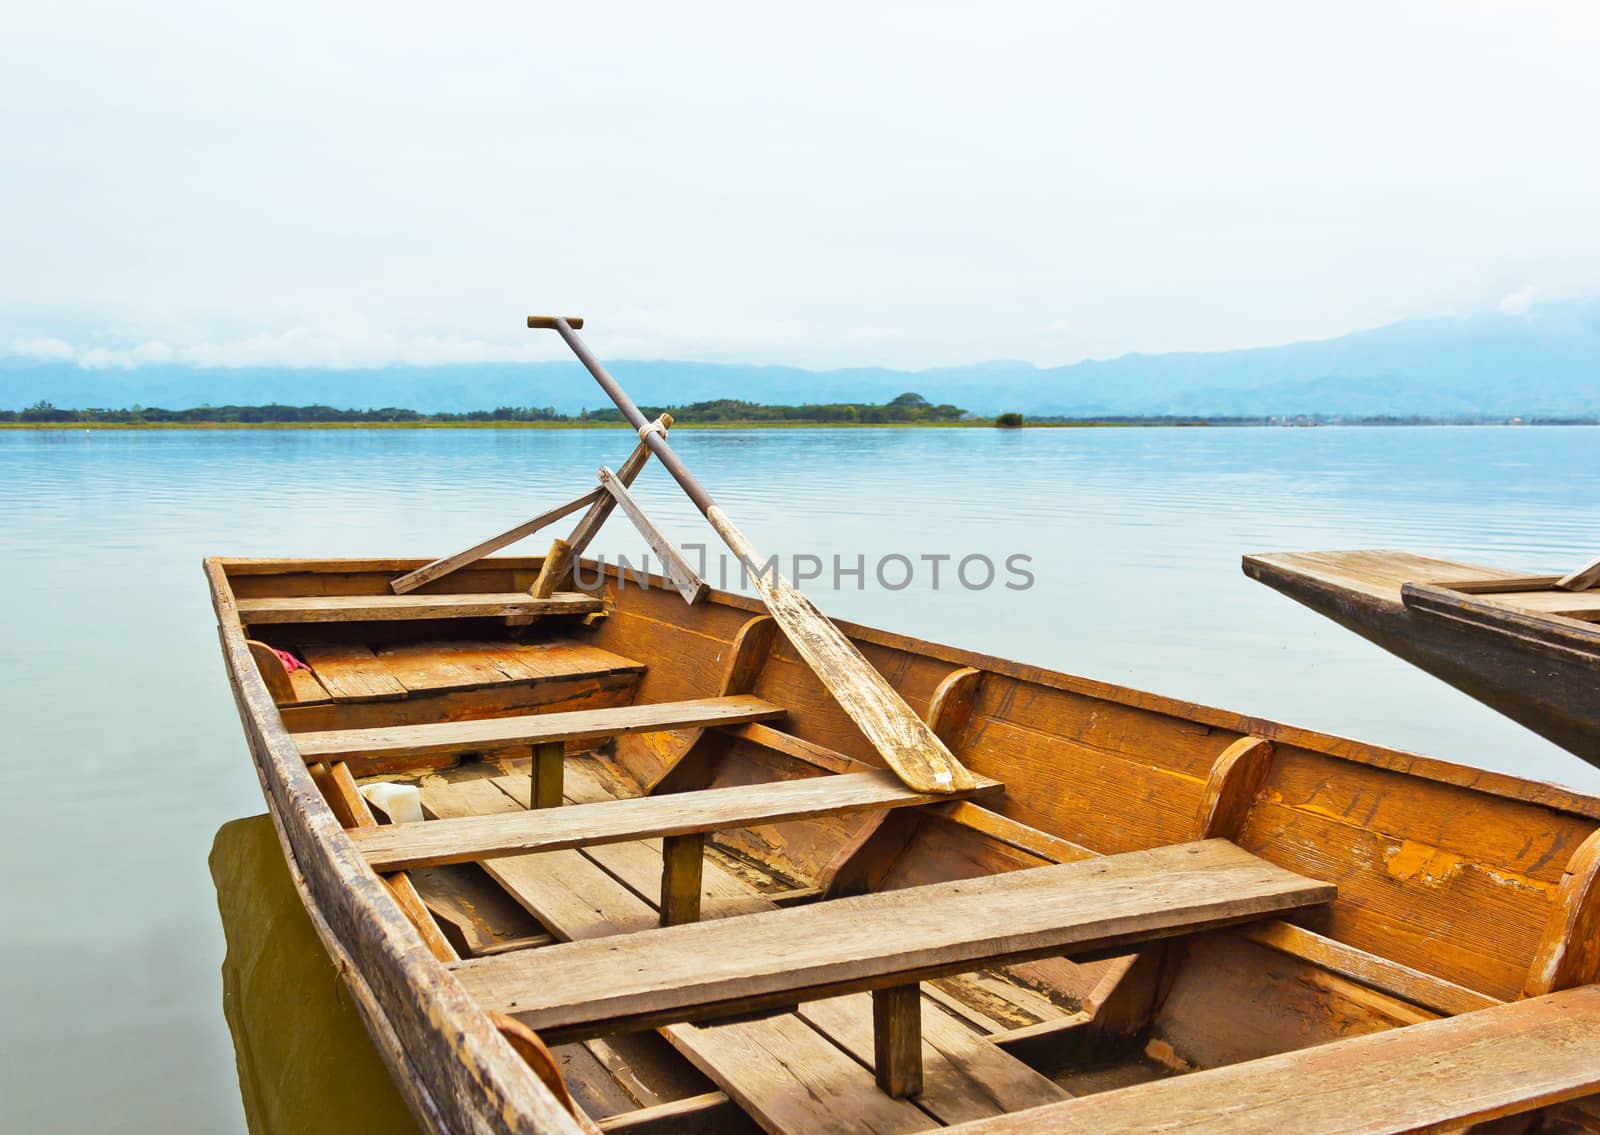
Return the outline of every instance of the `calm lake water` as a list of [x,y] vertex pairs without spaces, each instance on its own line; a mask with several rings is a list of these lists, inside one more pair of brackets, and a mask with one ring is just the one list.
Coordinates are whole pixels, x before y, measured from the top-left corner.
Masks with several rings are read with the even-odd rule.
[[[623,431],[0,432],[0,589],[7,598],[0,666],[7,776],[0,812],[7,870],[0,892],[0,1130],[236,1131],[244,1126],[217,976],[223,948],[205,856],[219,824],[264,810],[223,674],[199,559],[204,555],[438,555],[472,543],[586,488],[599,464],[619,465],[632,439]],[[902,632],[1455,760],[1600,792],[1600,772],[1240,574],[1242,552],[1333,547],[1393,547],[1538,571],[1565,571],[1600,552],[1600,429],[1354,429],[677,431],[673,443],[764,552],[910,558],[920,575],[902,591],[828,578],[808,586],[826,612]],[[964,590],[946,564],[936,593],[921,555],[1031,555],[1032,589]],[[640,480],[637,494],[680,540],[715,540],[658,468]],[[594,550],[638,554],[644,549],[618,517]]]

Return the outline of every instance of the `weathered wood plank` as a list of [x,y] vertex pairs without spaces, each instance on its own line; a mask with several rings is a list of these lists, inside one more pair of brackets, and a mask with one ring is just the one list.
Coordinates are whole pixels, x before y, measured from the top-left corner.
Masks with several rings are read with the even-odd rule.
[[757,724],[718,727],[719,731],[736,738],[742,739],[829,772],[840,773],[871,769],[875,766],[768,726]]
[[557,945],[541,952],[538,968],[501,958],[467,960],[451,968],[484,1005],[516,1014],[536,1029],[591,1036],[666,1021],[728,1014],[733,1006],[750,1009],[970,970],[1031,957],[1098,950],[1236,923],[1330,900],[1335,889],[1272,866],[1223,841],[1207,841],[996,876],[856,897],[716,922],[666,928],[597,949]]
[[1593,1056],[1600,1039],[1600,988],[1586,987],[1470,1013],[1060,1103],[952,1128],[963,1135],[1028,1135],[1045,1130],[1093,1131],[1098,1135],[1128,1135],[1183,1131],[1235,1135],[1385,1135],[1464,1126],[1575,1098],[1600,1089],[1600,1061]]
[[724,1092],[715,1090],[622,1113],[600,1120],[599,1128],[608,1135],[682,1135],[685,1131],[702,1135],[713,1132],[754,1130],[749,1121]]
[[893,1099],[879,1090],[871,1073],[796,1016],[787,1014],[762,1020],[706,1028],[678,1026],[665,1031],[668,1041],[714,1081],[768,1132],[798,1135],[895,1135],[936,1129],[939,1124],[908,1101]]
[[1278,919],[1239,928],[1238,933],[1254,942],[1301,959],[1436,1012],[1451,1015],[1484,1009],[1502,1003],[1496,999],[1467,988],[1377,956]]
[[496,752],[554,740],[568,741],[598,739],[624,734],[777,718],[784,710],[752,695],[490,719],[380,728],[298,733],[294,738],[302,753],[311,759],[338,759],[381,755],[393,758],[464,752]]
[[300,656],[310,667],[330,696],[339,703],[400,700],[407,696],[408,690],[388,669],[369,647],[357,643],[304,643],[300,648]]
[[[393,870],[659,837],[710,832],[728,828],[923,804],[948,798],[912,792],[887,770],[875,771],[609,801],[536,812],[475,816],[410,825],[392,825],[351,834],[376,870]],[[1000,788],[994,781],[981,780],[976,791],[994,791]]]
[[588,708],[607,708],[635,702],[639,674],[635,671],[592,676],[579,675],[477,689],[430,692],[400,700],[367,702],[328,702],[318,705],[293,705],[280,708],[283,723],[291,733],[324,732],[338,729],[415,724],[524,715],[549,706],[565,711]]
[[1567,591],[1581,591],[1594,587],[1600,583],[1600,558],[1597,558],[1584,566],[1561,578],[1556,582],[1555,586]]
[[615,473],[603,466],[597,471],[601,485],[616,501],[639,532],[661,560],[666,577],[690,605],[699,602],[709,590],[709,586],[691,567],[670,539],[659,529]]
[[449,574],[534,533],[544,527],[598,501],[602,494],[601,490],[595,489],[456,554],[439,559],[394,579],[390,585],[394,594],[406,594],[426,584]]
[[602,600],[580,592],[564,592],[539,600],[521,592],[483,594],[335,595],[239,599],[240,618],[247,624],[302,623],[408,620],[479,617],[498,617],[522,614],[542,615],[585,614],[602,610]]

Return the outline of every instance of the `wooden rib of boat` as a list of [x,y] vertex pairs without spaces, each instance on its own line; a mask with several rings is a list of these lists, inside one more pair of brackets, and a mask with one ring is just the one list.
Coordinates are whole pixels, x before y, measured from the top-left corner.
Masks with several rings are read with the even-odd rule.
[[[1600,1130],[1600,984],[1600,799],[858,626],[832,623],[775,573],[750,597],[707,589],[626,492],[648,457],[660,458],[746,566],[761,558],[665,445],[666,420],[648,423],[575,339],[572,320],[534,317],[566,337],[640,433],[634,454],[595,490],[457,555],[435,560],[207,560],[227,668],[280,842],[312,921],[420,1126],[448,1133],[705,1132],[1135,1131],[1332,1132]],[[576,558],[614,507],[637,526],[670,566],[648,587]],[[483,558],[560,516],[588,511],[545,557]]]
[[[1519,1113],[1600,1130],[1584,1094],[1600,1090],[1597,936],[1600,920],[1600,801],[1558,789],[850,625],[842,630],[973,775],[974,787],[951,797],[906,787],[752,598],[713,591],[691,607],[664,581],[649,591],[592,567],[550,613],[523,627],[501,597],[528,593],[544,559],[496,557],[426,585],[453,613],[398,606],[390,581],[426,560],[211,560],[206,563],[231,678],[271,812],[307,908],[420,1124],[432,1131],[919,1131],[952,1124],[967,1130],[1409,1130]],[[427,820],[392,824],[360,795],[362,780],[417,785]],[[292,677],[268,646],[306,661]]]
[[1594,765],[1600,766],[1600,624],[1600,561],[1567,576],[1540,575],[1438,559],[1390,550],[1254,554],[1243,559],[1245,573],[1333,620],[1501,712]]

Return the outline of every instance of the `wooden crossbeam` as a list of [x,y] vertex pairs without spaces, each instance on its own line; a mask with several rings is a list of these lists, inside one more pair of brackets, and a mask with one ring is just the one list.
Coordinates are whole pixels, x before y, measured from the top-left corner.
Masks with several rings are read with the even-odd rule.
[[784,710],[756,696],[734,696],[454,722],[302,733],[294,734],[295,743],[307,760],[419,757],[441,754],[501,752],[544,742],[594,740],[626,734],[765,720],[783,716]]
[[1585,590],[1600,584],[1600,557],[1564,577],[1556,582],[1555,586],[1564,590],[1575,591]]
[[512,956],[466,960],[450,968],[483,1007],[511,1013],[542,1033],[571,1039],[689,1020],[712,1019],[1056,954],[1082,956],[1168,936],[1203,931],[1332,900],[1336,889],[1265,862],[1224,841],[1211,840],[987,877],[904,889],[638,933],[611,941],[567,943],[539,951],[537,966]]
[[236,600],[240,618],[246,624],[419,620],[449,618],[584,614],[602,611],[603,601],[591,595],[565,591],[539,600],[521,592],[472,594],[349,595],[243,598]]
[[[888,769],[625,799],[542,810],[435,820],[420,824],[384,826],[351,833],[351,838],[374,869],[382,871],[485,860],[507,856],[669,836],[679,836],[873,810],[908,807],[949,799],[944,795],[919,794],[907,788]],[[1000,783],[983,779],[974,792],[997,792]]]
[[[567,541],[571,548],[574,563],[581,558],[617,505],[616,497],[603,489],[599,490],[599,497],[574,528]],[[647,465],[651,454],[649,447],[642,439],[616,472],[617,480],[625,487],[631,486]],[[674,423],[671,414],[663,413],[652,424],[653,428],[659,426],[663,437]]]
[[601,485],[615,500],[663,563],[663,572],[689,605],[697,602],[709,591],[709,586],[686,561],[671,540],[664,535],[617,476],[608,468],[602,466],[598,472]]
[[442,558],[392,580],[390,586],[394,594],[407,594],[426,584],[459,570],[494,552],[512,544],[577,511],[598,502],[603,494],[598,490],[591,490],[461,552]]

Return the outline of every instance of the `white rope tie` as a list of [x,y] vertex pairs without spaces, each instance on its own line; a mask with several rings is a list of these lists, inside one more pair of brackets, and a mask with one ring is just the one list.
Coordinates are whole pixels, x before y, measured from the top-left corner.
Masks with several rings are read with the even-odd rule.
[[639,428],[637,432],[640,440],[645,441],[648,435],[653,433],[665,439],[666,431],[662,423],[659,421],[653,421]]

